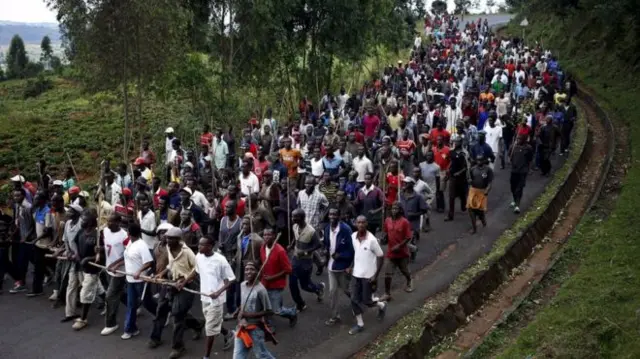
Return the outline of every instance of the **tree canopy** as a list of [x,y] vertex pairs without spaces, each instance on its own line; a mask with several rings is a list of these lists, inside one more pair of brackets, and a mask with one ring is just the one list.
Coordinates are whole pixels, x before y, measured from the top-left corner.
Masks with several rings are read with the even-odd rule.
[[21,37],[16,34],[12,39],[10,45],[6,58],[7,70],[7,78],[18,78],[24,76],[29,61],[26,52],[24,43]]

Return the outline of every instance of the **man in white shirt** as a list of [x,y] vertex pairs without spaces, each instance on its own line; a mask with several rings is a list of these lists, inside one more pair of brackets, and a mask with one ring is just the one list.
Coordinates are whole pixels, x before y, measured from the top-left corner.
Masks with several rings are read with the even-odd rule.
[[139,202],[140,209],[137,214],[139,223],[141,228],[142,238],[144,242],[147,246],[150,251],[154,249],[158,241],[156,237],[156,222],[155,213],[151,209],[151,202],[148,197],[144,196]]
[[168,127],[165,131],[166,138],[165,139],[165,164],[167,168],[166,174],[167,178],[167,181],[170,181],[170,175],[171,167],[170,165],[173,159],[172,153],[174,152],[173,145],[173,141],[175,140],[174,131],[173,127]]
[[192,176],[185,179],[186,187],[191,188],[192,192],[191,199],[194,204],[201,208],[208,214],[211,208],[211,205],[204,194],[197,189],[195,180]]
[[352,240],[354,251],[354,258],[351,270],[352,277],[351,286],[351,306],[357,322],[348,332],[352,335],[359,333],[364,330],[364,325],[362,314],[366,307],[372,307],[377,306],[378,310],[378,320],[383,319],[388,305],[383,301],[373,301],[372,294],[372,284],[376,282],[380,271],[384,262],[384,254],[377,239],[372,233],[367,230],[367,219],[362,214],[356,219],[357,232],[352,234]]
[[[491,116],[488,121],[489,121],[489,126],[485,126],[484,130],[486,133],[486,142],[491,148],[496,158],[500,157],[502,162],[502,168],[504,168],[504,156],[500,155],[503,153],[499,150],[502,146],[502,139],[503,131],[502,127],[496,125],[496,120]],[[489,168],[493,169],[495,162],[489,164]]]
[[457,129],[456,125],[458,121],[462,119],[462,111],[457,107],[455,99],[445,108],[444,114],[447,122],[446,126],[446,130],[452,135],[457,134]]
[[140,334],[136,322],[137,316],[137,310],[141,301],[145,308],[151,313],[156,314],[157,305],[149,291],[145,291],[145,282],[140,278],[153,264],[153,257],[145,241],[140,240],[141,234],[140,226],[134,222],[129,225],[129,235],[130,243],[126,248],[124,252],[124,256],[125,271],[133,275],[126,275],[127,285],[127,307],[124,328],[124,332],[121,338],[127,340]]
[[236,280],[233,270],[225,257],[220,253],[213,250],[217,241],[212,237],[208,236],[200,239],[198,246],[198,253],[195,258],[196,262],[195,270],[187,279],[188,282],[194,279],[197,272],[200,278],[200,292],[209,294],[201,296],[202,308],[205,320],[204,330],[207,337],[204,358],[209,359],[215,337],[221,333],[223,334],[224,342],[224,350],[228,350],[233,342],[233,334],[222,326],[223,320],[223,308],[226,301],[226,291]]
[[243,161],[241,168],[241,173],[239,176],[240,187],[241,191],[245,196],[248,196],[252,193],[259,193],[260,189],[260,185],[258,177],[254,173],[250,171],[250,166],[247,161]]
[[361,184],[364,184],[364,178],[367,173],[373,173],[373,165],[370,159],[368,159],[365,155],[364,147],[360,144],[357,148],[357,156],[353,158],[352,163],[353,169],[356,171],[357,175],[356,181]]
[[116,319],[121,296],[124,292],[126,281],[123,274],[115,272],[117,271],[124,271],[124,256],[125,248],[129,242],[128,233],[120,227],[121,219],[120,214],[114,213],[108,217],[107,227],[103,229],[103,243],[105,259],[105,264],[109,278],[109,285],[106,294],[106,303],[105,328],[101,331],[101,335],[110,335],[118,329],[117,318]]

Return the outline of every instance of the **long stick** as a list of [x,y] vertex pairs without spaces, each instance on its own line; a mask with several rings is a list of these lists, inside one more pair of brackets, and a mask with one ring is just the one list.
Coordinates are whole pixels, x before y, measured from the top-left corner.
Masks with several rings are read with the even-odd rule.
[[290,205],[290,180],[287,176],[287,228],[287,241],[288,239],[287,248],[291,243],[291,226],[290,222],[291,218]]
[[65,153],[69,162],[73,172],[77,182],[79,179],[70,156],[66,150],[65,149]]

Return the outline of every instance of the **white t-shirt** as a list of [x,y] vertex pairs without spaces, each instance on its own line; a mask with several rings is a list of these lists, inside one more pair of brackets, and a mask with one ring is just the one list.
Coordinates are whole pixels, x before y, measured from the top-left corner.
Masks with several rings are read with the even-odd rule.
[[355,252],[354,259],[354,263],[352,273],[352,277],[370,279],[375,275],[377,268],[377,258],[384,255],[377,238],[370,232],[367,232],[367,236],[365,240],[361,241],[357,239],[358,233],[354,232],[352,235],[352,241]]
[[338,224],[335,229],[330,226],[329,227],[329,237],[330,241],[329,260],[327,268],[330,270],[328,271],[333,271],[332,269],[334,260],[332,256],[335,252],[335,251],[337,244],[337,236],[340,230],[340,224]]
[[[224,280],[232,281],[236,279],[236,278],[232,269],[226,258],[220,253],[214,251],[213,255],[209,256],[199,253],[196,256],[196,270],[200,277],[200,291],[203,293],[212,293],[220,289],[224,284]],[[214,299],[207,296],[201,296],[201,301],[204,303],[212,303],[218,305],[223,305],[226,301],[226,296],[224,292],[218,298]]]
[[247,196],[251,193],[257,193],[260,191],[260,187],[258,178],[253,172],[249,172],[249,174],[246,179],[242,173],[239,175],[239,179],[241,187],[241,192]]
[[492,149],[493,153],[499,153],[499,142],[502,137],[502,127],[496,126],[492,128],[491,126],[485,126],[483,130],[486,132],[486,142]]
[[[149,210],[143,217],[142,211],[138,211],[138,217],[140,224],[141,229],[148,231],[154,231],[156,227],[156,222],[155,215],[153,211]],[[158,241],[156,237],[142,233],[141,238],[150,250],[154,249],[156,244]]]
[[[143,240],[139,239],[127,246],[124,252],[125,266],[127,273],[135,273],[139,271],[145,264],[153,261],[153,258],[146,244]],[[142,282],[142,279],[135,279],[131,276],[127,275],[127,282],[132,283],[137,283]]]
[[373,165],[370,159],[365,156],[361,158],[359,156],[355,156],[352,161],[352,165],[354,169],[357,173],[357,177],[356,182],[364,182],[366,173],[373,173]]
[[[103,239],[106,255],[105,262],[105,266],[108,267],[119,259],[123,257],[125,249],[129,242],[128,233],[124,230],[120,229],[116,232],[112,232],[108,227],[103,229]],[[107,271],[108,274],[114,277],[122,277],[125,275]],[[123,264],[115,269],[119,270],[123,270]]]
[[312,175],[316,177],[320,177],[323,175],[324,171],[324,167],[322,159],[317,160],[313,157],[310,161],[311,165],[311,169]]

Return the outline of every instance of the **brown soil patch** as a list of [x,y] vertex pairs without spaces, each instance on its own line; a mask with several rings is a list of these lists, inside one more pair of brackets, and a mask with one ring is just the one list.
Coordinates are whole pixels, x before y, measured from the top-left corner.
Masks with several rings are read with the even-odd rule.
[[[514,310],[544,276],[547,271],[553,264],[558,251],[579,223],[589,203],[592,193],[596,190],[598,174],[603,170],[607,148],[605,129],[592,108],[581,102],[587,116],[590,129],[593,133],[592,140],[587,146],[591,146],[593,153],[588,164],[582,174],[580,182],[572,197],[567,203],[551,232],[535,249],[533,254],[523,264],[512,271],[511,278],[500,287],[480,310],[468,318],[469,323],[457,332],[451,348],[438,355],[438,359],[458,358],[479,343],[485,336],[489,334],[494,326]],[[556,293],[558,286],[551,286],[543,289],[541,298],[534,300],[535,304],[547,304]],[[607,192],[603,186],[602,195],[618,192],[620,188],[615,186],[616,180]],[[536,315],[534,310],[526,317],[530,319]],[[612,170],[617,167],[615,163],[611,166]]]

